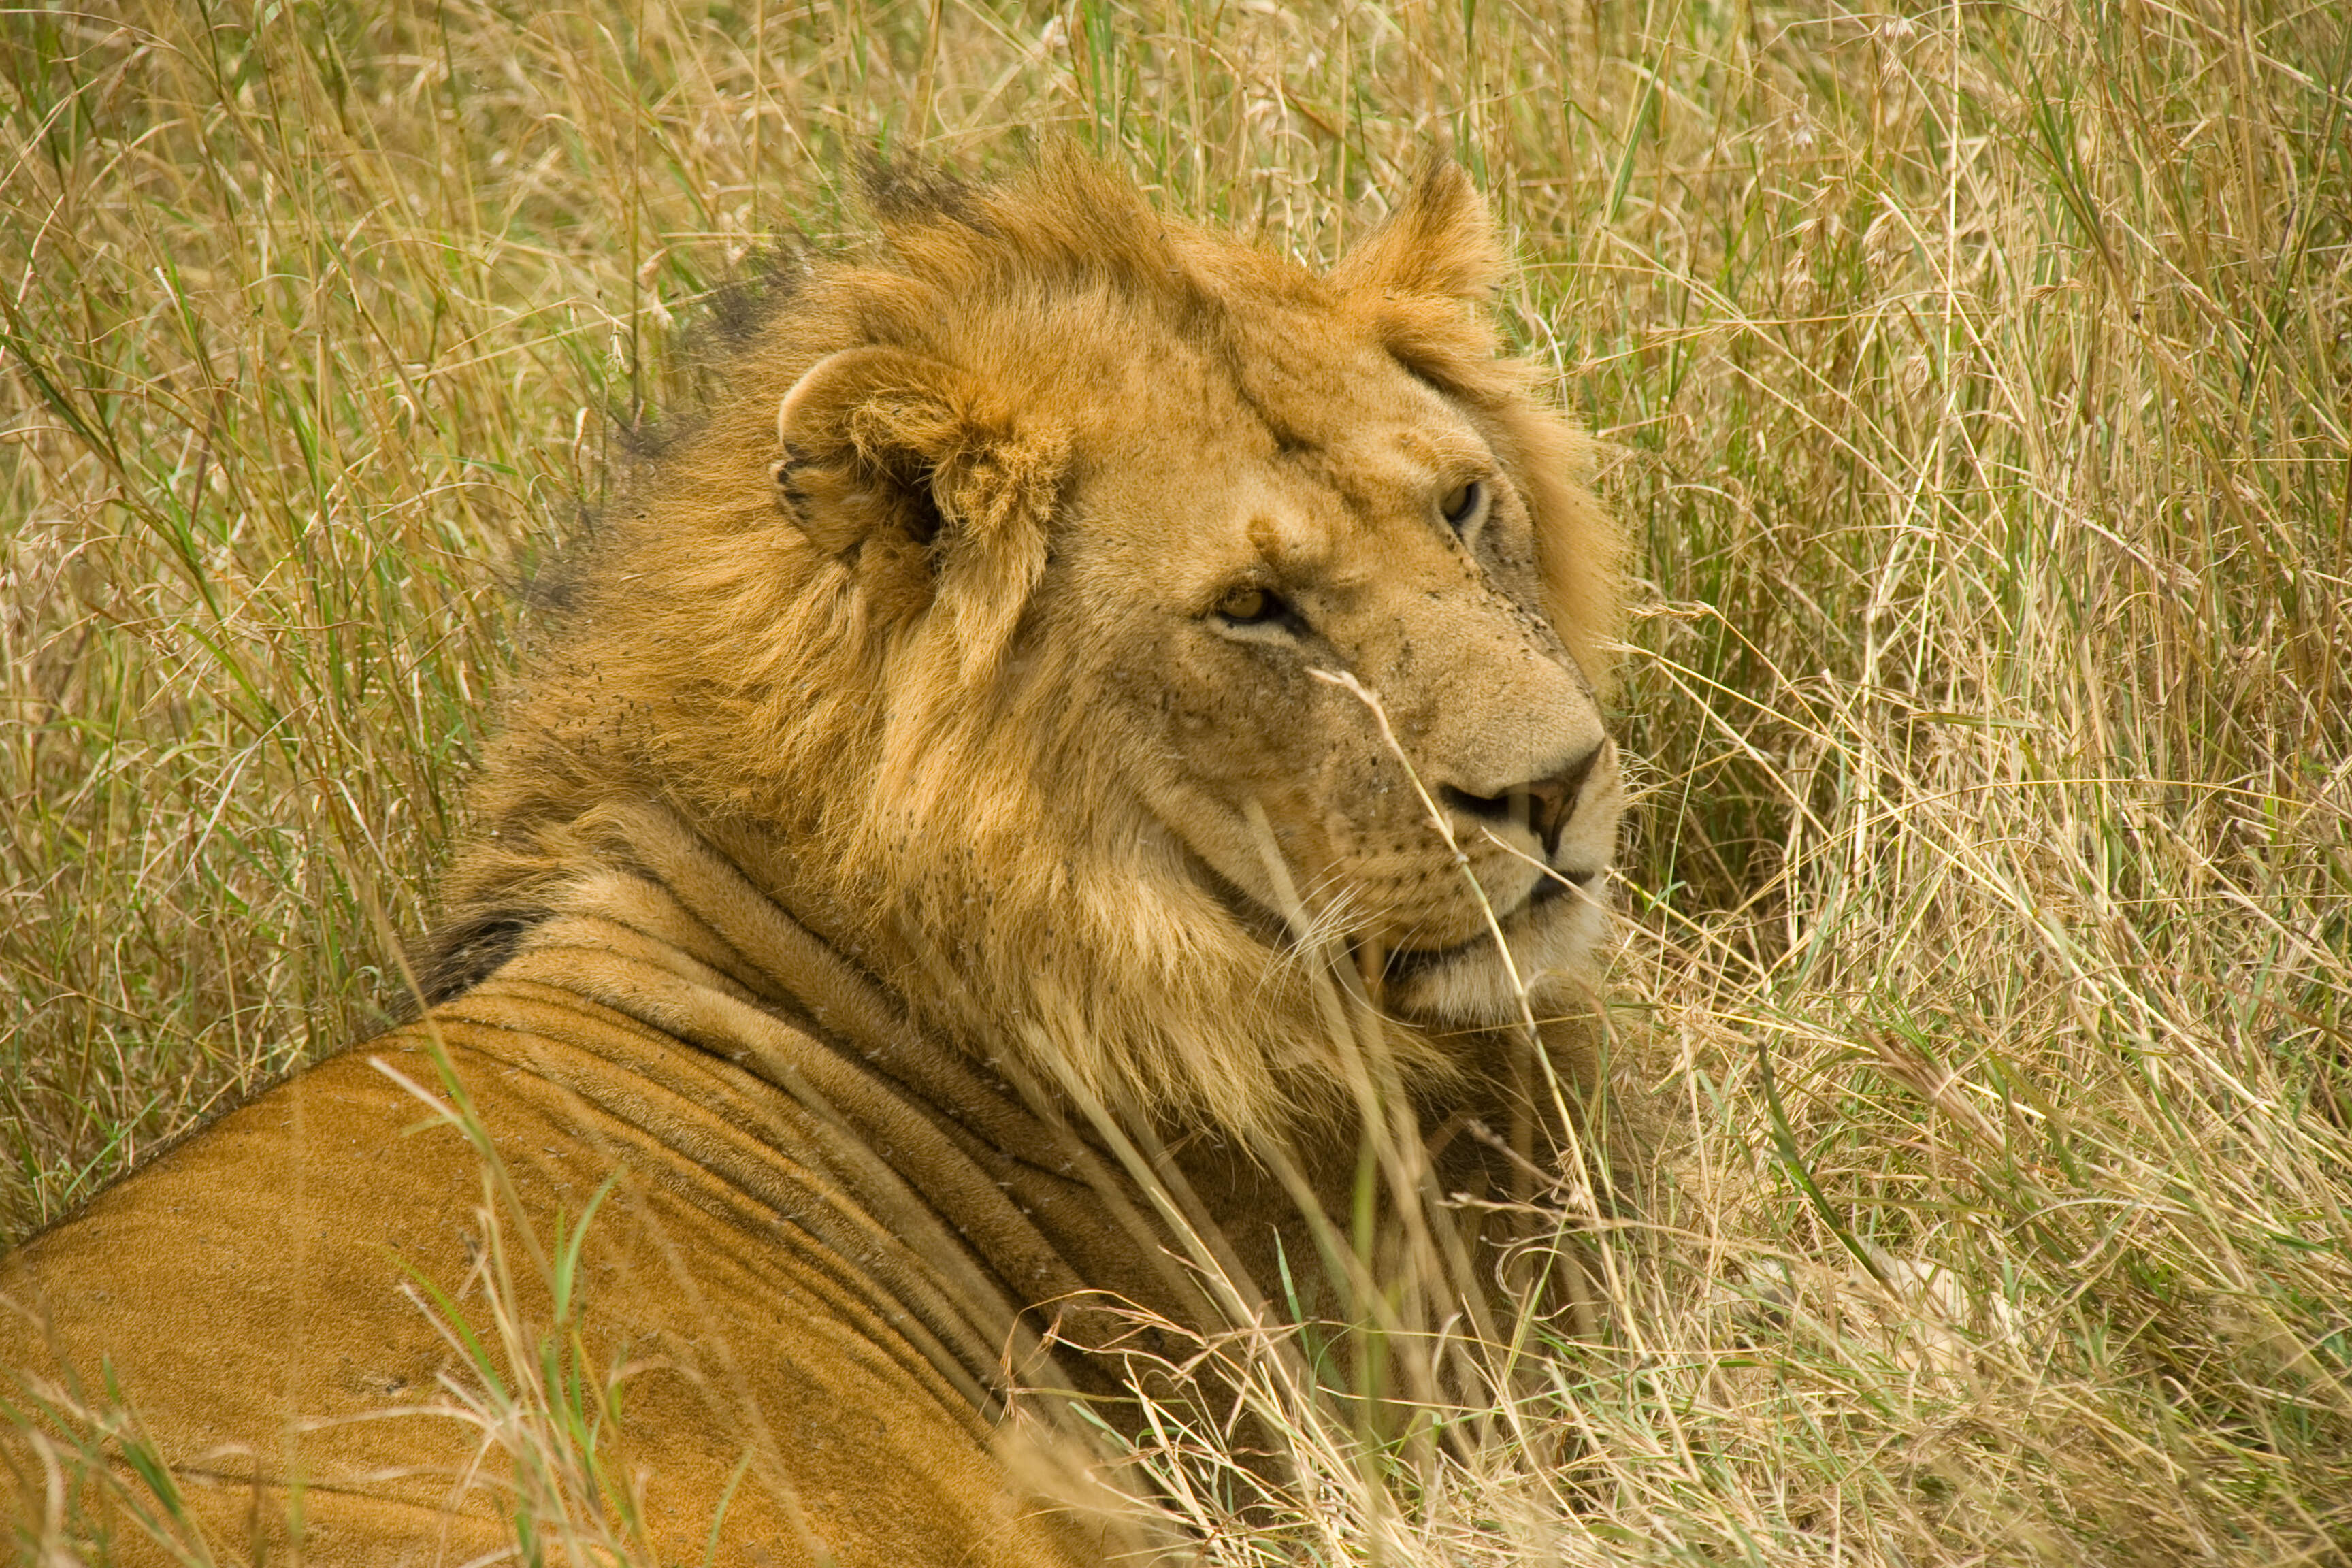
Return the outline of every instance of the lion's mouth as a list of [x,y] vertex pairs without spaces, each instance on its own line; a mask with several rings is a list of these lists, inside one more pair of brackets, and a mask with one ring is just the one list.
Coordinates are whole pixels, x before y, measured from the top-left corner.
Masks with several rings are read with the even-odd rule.
[[[1539,917],[1550,906],[1570,896],[1591,896],[1602,874],[1601,868],[1584,870],[1552,869],[1546,872],[1520,905],[1499,918],[1506,935]],[[1492,946],[1494,936],[1483,931],[1461,942],[1436,948],[1397,947],[1388,954],[1381,972],[1384,985],[1400,984],[1450,962]]]
[[[1606,867],[1585,868],[1553,868],[1543,872],[1522,902],[1498,916],[1504,933],[1515,941],[1531,925],[1573,897],[1590,900],[1598,897],[1598,887],[1606,873]],[[1293,940],[1287,922],[1275,910],[1258,901],[1202,858],[1192,855],[1192,868],[1199,883],[1251,934],[1269,947],[1285,947]],[[1462,942],[1439,947],[1391,947],[1381,962],[1380,987],[1385,991],[1431,973],[1455,961],[1492,950],[1493,935],[1484,930]]]

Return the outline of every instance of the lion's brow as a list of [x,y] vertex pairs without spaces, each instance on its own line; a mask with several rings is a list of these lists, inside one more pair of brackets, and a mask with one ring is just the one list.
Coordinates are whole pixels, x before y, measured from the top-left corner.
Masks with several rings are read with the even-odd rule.
[[1246,355],[1229,331],[1219,332],[1215,341],[1217,357],[1221,359],[1237,400],[1271,436],[1279,457],[1297,457],[1318,453],[1322,446],[1274,411],[1251,384]]
[[1252,511],[1244,531],[1250,545],[1267,564],[1284,577],[1311,574],[1329,562],[1330,542],[1322,531],[1286,509],[1262,509]]

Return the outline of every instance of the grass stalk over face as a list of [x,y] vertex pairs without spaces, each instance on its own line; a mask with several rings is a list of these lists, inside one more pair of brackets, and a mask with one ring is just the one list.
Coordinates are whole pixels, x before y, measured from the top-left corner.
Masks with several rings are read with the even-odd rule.
[[698,297],[780,228],[838,237],[850,154],[877,145],[982,170],[1018,156],[1017,125],[1086,140],[1192,212],[1321,259],[1362,233],[1425,146],[1450,147],[1495,196],[1526,268],[1500,307],[1612,453],[1607,485],[1642,547],[1622,740],[1645,780],[1611,1019],[1615,1065],[1675,1121],[1664,1197],[1625,1245],[1622,1343],[1564,1352],[1492,1443],[1376,1498],[1343,1433],[1292,1426],[1316,1483],[1292,1523],[1194,1510],[1230,1561],[1602,1561],[1646,1554],[1760,1562],[2335,1561],[2352,1549],[2347,994],[2352,960],[2352,35],[2337,7],[1476,6],[594,5],[528,16],[460,0],[429,9],[296,5],[15,14],[0,23],[0,1211],[20,1235],[221,1100],[367,1030],[401,988],[367,910],[413,931],[509,633],[509,589],[603,484],[616,424],[683,400],[667,350]]

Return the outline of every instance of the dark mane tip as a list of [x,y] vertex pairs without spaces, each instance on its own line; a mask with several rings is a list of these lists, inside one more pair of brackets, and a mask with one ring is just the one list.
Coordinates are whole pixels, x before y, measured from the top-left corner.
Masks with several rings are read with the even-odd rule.
[[894,159],[869,151],[858,159],[858,185],[867,207],[885,227],[949,222],[983,233],[990,229],[974,184],[940,168],[908,159]]
[[766,327],[792,305],[812,268],[810,242],[796,231],[783,229],[745,256],[731,275],[706,296],[698,321],[690,329],[681,357],[689,363],[738,352],[752,343]]
[[413,958],[416,993],[406,999],[405,1018],[467,992],[502,966],[519,948],[525,934],[548,918],[548,910],[525,907],[503,907],[478,912],[430,933]]

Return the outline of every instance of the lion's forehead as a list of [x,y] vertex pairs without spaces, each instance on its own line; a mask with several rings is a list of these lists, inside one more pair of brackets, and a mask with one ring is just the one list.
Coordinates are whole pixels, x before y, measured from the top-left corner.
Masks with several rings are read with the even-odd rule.
[[1437,402],[1355,317],[1328,300],[1272,303],[1225,298],[1212,324],[1173,319],[1139,302],[1089,297],[1062,300],[1048,321],[999,324],[987,330],[986,357],[1002,364],[1008,384],[1026,385],[1032,406],[1068,410],[1102,440],[1149,445],[1179,438],[1207,439],[1214,451],[1340,449],[1362,422],[1437,412]]
[[1147,576],[1171,600],[1194,599],[1243,581],[1271,589],[1339,591],[1363,584],[1425,580],[1428,587],[1450,587],[1464,581],[1459,557],[1436,521],[1430,501],[1432,477],[1451,471],[1443,460],[1425,456],[1400,460],[1391,443],[1373,443],[1370,461],[1356,464],[1298,456],[1132,471],[1102,496],[1081,530],[1099,536],[1102,555]]
[[1378,358],[1333,381],[1323,395],[1273,403],[1178,374],[1093,433],[1096,506],[1087,509],[1093,521],[1152,554],[1223,551],[1217,572],[1260,560],[1279,573],[1307,575],[1340,565],[1366,551],[1394,550],[1423,535],[1436,540],[1432,502],[1442,490],[1491,471],[1495,455],[1469,420],[1391,362]]

